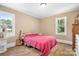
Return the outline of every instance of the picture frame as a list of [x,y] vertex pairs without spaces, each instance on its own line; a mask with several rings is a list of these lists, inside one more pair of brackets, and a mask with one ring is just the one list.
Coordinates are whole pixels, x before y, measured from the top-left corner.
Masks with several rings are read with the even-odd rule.
[[63,17],[57,17],[56,20],[56,35],[66,35],[67,33],[67,17],[65,16]]

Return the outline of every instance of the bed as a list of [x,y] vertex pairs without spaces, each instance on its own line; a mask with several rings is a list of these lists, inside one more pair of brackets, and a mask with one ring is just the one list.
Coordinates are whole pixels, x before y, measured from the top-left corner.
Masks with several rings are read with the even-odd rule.
[[57,37],[51,36],[46,36],[35,34],[27,34],[29,35],[25,35],[23,40],[25,45],[31,46],[40,50],[40,54],[38,55],[42,56],[46,56],[50,53],[51,49],[55,47],[57,43],[56,38]]

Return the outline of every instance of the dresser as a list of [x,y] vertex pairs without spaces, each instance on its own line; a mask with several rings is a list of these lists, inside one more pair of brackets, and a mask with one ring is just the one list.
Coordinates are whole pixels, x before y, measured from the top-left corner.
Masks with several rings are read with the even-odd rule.
[[72,27],[73,25],[72,30],[72,49],[75,50],[77,41],[76,40],[76,34],[79,34],[79,24],[73,24]]
[[3,33],[1,31],[0,33],[0,53],[5,53],[3,52],[7,51],[7,45],[6,47],[7,43],[7,40],[5,38]]
[[76,55],[79,56],[79,34],[76,34],[75,37],[75,42],[76,40],[75,47]]

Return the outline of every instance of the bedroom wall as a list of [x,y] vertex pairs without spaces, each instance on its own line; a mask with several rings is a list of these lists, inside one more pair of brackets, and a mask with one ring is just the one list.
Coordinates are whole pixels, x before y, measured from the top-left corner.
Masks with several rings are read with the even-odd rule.
[[[53,16],[48,17],[43,19],[40,21],[41,25],[40,28],[41,26],[41,30],[40,31],[45,35],[53,35],[57,37],[59,39],[63,40],[72,41],[72,24],[74,23],[74,19],[76,18],[74,18],[78,13],[79,15],[79,11],[71,11],[73,12],[68,12],[60,14]],[[67,16],[67,35],[56,35],[55,28],[55,18],[58,17],[62,17],[63,16]]]
[[20,31],[18,30],[23,30],[21,31],[28,33],[26,32],[31,33],[29,32],[35,33],[39,33],[39,20],[33,17],[26,14],[12,9],[2,6],[0,6],[0,10],[3,11],[4,11],[15,14],[15,28],[16,34]]
[[[23,33],[39,33],[39,29],[40,23],[39,25],[39,20],[33,17],[21,12],[8,8],[0,5],[0,11],[3,11],[8,12],[14,14],[15,14],[15,32],[17,37],[17,33],[18,34],[21,29]],[[8,48],[16,46],[16,37],[15,36],[11,36],[11,37],[6,38],[7,40],[7,44],[8,42],[7,47]]]
[[[15,30],[17,35],[19,31],[19,30],[23,30],[21,31],[28,33],[26,32],[38,33],[39,33],[39,32],[44,34],[45,35],[52,35],[57,37],[58,39],[71,41],[72,39],[72,25],[74,21],[74,17],[78,14],[79,14],[79,11],[76,11],[68,12],[56,15],[44,18],[44,19],[39,20],[33,17],[21,12],[8,8],[0,5],[0,10],[3,11],[4,11],[15,14]],[[62,35],[64,36],[58,35],[56,35],[55,30],[55,18],[58,17],[62,17],[63,16],[67,16],[67,35],[66,36]]]

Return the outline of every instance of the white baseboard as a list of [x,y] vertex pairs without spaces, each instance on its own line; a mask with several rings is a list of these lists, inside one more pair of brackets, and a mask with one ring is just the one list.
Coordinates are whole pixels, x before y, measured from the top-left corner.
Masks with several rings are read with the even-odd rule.
[[64,40],[61,39],[57,39],[57,41],[63,43],[67,44],[72,45],[72,41]]
[[7,48],[13,47],[16,46],[16,42],[12,42],[7,44]]

